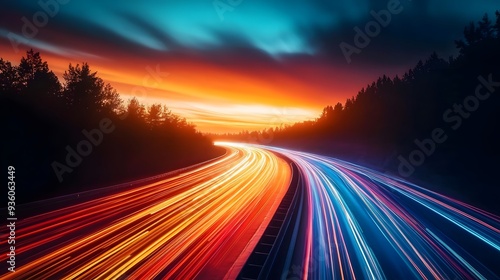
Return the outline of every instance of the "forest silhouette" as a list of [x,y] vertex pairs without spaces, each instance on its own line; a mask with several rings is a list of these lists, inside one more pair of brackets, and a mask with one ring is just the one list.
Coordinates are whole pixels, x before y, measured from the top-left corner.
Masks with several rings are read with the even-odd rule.
[[[29,50],[17,66],[0,58],[0,94],[4,136],[1,141],[3,166],[15,166],[18,198],[22,202],[93,188],[140,178],[184,167],[210,159],[223,154],[223,149],[214,146],[211,140],[196,131],[195,126],[170,111],[166,106],[159,104],[148,106],[142,104],[135,98],[124,102],[110,84],[104,82],[85,62],[81,65],[70,65],[63,75],[63,83],[49,68],[47,62],[43,60],[38,52]],[[112,128],[106,132],[98,131],[103,123]]]
[[[494,22],[486,15],[478,22],[465,26],[463,39],[455,41],[458,55],[444,59],[434,53],[401,76],[389,77],[385,75],[360,90],[357,95],[333,106],[327,106],[316,120],[259,131],[209,136],[219,139],[256,142],[331,155],[373,167],[384,172],[397,173],[403,161],[410,161],[412,152],[419,149],[425,156],[423,161],[414,167],[410,180],[426,182],[440,187],[466,201],[485,203],[486,207],[497,205],[498,185],[497,171],[500,152],[500,101],[498,84],[500,80],[500,14],[497,10]],[[86,63],[69,67],[64,74],[62,84],[38,53],[30,50],[17,66],[0,58],[0,94],[5,133],[2,141],[3,166],[16,165],[19,182],[26,194],[18,196],[27,200],[128,180],[171,170],[218,156],[224,152],[215,147],[209,138],[196,131],[195,127],[160,104],[145,106],[134,98],[125,103],[110,84],[105,83]],[[54,161],[67,166],[68,146],[75,151],[87,132],[99,128],[102,119],[108,119],[116,127],[111,134],[103,133],[102,142],[70,172],[65,172],[61,183],[54,168]],[[431,153],[417,144],[432,139],[435,129],[442,129],[446,140],[435,144]],[[484,98],[473,100],[479,84]],[[65,169],[58,165],[60,171]]]
[[[432,138],[433,131],[437,128],[442,130],[446,139],[443,143],[436,143],[434,148],[415,169],[409,176],[410,180],[443,187],[444,191],[463,198],[467,201],[484,203],[489,207],[498,209],[499,184],[497,175],[500,155],[500,51],[500,14],[497,10],[494,22],[486,14],[478,23],[472,23],[464,28],[464,38],[455,42],[459,55],[443,59],[433,52],[425,61],[420,61],[403,75],[390,78],[384,75],[360,90],[357,95],[333,106],[326,106],[320,116],[315,120],[258,131],[246,131],[236,134],[210,135],[215,139],[237,140],[286,147],[330,155],[373,167],[381,171],[398,174],[403,161],[409,161],[409,155],[416,150],[421,150],[417,144]],[[476,89],[480,86],[479,94],[487,97],[475,104]]]

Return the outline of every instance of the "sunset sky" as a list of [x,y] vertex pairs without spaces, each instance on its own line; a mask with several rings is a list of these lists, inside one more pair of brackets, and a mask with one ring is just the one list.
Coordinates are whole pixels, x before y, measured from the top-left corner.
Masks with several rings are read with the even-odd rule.
[[[387,9],[388,3],[397,1],[340,0],[336,1],[206,0],[120,2],[108,0],[48,0],[36,1],[4,1],[0,19],[0,56],[17,64],[26,49],[32,48],[40,52],[53,71],[60,77],[69,64],[87,62],[103,79],[112,84],[126,100],[134,95],[147,104],[160,102],[195,124],[202,132],[237,132],[245,129],[252,130],[316,118],[324,106],[342,102],[382,74],[391,76],[402,73],[435,51],[444,57],[455,54],[454,40],[460,38],[465,25],[488,12],[493,19],[493,12],[500,7],[500,2],[487,0],[470,1],[428,0],[418,1],[400,0],[401,12],[393,15],[387,27],[382,27],[380,31],[360,53],[351,55],[352,62],[348,63],[339,46],[343,41],[354,46],[355,27],[363,28],[374,18],[369,11]],[[50,3],[44,8],[38,3]]]

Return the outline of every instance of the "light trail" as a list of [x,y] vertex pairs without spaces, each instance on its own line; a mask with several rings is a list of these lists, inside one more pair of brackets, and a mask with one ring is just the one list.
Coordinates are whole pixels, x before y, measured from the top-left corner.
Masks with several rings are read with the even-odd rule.
[[[223,278],[230,269],[239,269],[237,261],[249,255],[255,245],[251,240],[258,240],[287,190],[291,179],[291,169],[287,163],[270,152],[259,148],[227,143],[219,143],[228,149],[226,156],[188,172],[156,182],[128,189],[18,221],[16,229],[16,272],[1,271],[0,279],[116,279],[121,277],[129,279],[146,279],[161,278],[166,279]],[[6,263],[6,254],[1,254],[0,259],[1,263]]]
[[264,147],[270,150],[281,153],[297,164],[305,179],[308,206],[307,223],[301,228],[306,240],[298,248],[301,262],[293,263],[283,274],[283,278],[298,279],[470,279],[499,279],[500,251],[500,217],[489,213],[451,198],[384,174],[353,164],[333,158],[272,147]]

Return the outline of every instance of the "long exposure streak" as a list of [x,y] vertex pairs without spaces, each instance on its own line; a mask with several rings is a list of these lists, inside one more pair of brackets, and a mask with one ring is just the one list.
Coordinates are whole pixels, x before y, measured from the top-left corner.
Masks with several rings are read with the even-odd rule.
[[[115,279],[123,276],[129,279],[146,279],[161,278],[166,279],[223,278],[230,269],[237,269],[251,252],[287,190],[291,179],[291,168],[285,161],[262,149],[237,145],[224,144],[228,152],[224,157],[188,172],[157,182],[136,187],[103,197],[22,220],[18,224],[17,251],[19,263],[15,273],[0,275],[1,279]],[[0,261],[6,262],[6,254],[1,254]]]
[[306,179],[308,207],[308,221],[303,231],[306,236],[301,252],[302,263],[295,263],[283,274],[289,277],[301,277],[315,279],[471,279],[498,279],[500,254],[500,218],[494,215],[451,198],[372,170],[337,159],[306,153],[271,147],[265,148],[281,153],[296,163]]

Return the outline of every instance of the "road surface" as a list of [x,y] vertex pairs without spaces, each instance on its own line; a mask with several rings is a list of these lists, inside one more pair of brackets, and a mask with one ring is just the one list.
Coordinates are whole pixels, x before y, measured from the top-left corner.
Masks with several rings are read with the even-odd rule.
[[[500,218],[475,207],[376,171],[333,158],[278,148],[239,144],[221,143],[229,151],[224,157],[174,176],[129,188],[107,191],[83,203],[61,200],[66,206],[18,221],[16,229],[16,272],[0,274],[1,279],[212,279],[235,278],[243,267],[250,267],[263,259],[262,273],[284,279],[498,279],[500,274]],[[288,191],[292,176],[290,165],[270,151],[282,154],[295,164],[294,174],[300,174],[295,181],[293,192]],[[1,254],[0,261],[5,264],[7,254]],[[266,248],[267,260],[260,258]]]
[[306,153],[271,147],[265,148],[282,154],[296,163],[305,181],[308,219],[301,227],[302,243],[295,246],[295,262],[282,272],[282,279],[478,279],[500,279],[500,217],[486,212],[461,202],[387,175],[337,159]]
[[[228,272],[240,269],[265,229],[287,190],[291,179],[290,165],[272,153],[263,149],[235,144],[221,144],[229,150],[224,157],[195,169],[170,178],[105,195],[86,202],[68,206],[18,221],[16,229],[16,268],[14,273],[0,271],[0,279],[150,279],[154,278],[181,279],[222,279]],[[1,263],[6,263],[6,254],[1,254],[0,259]]]

